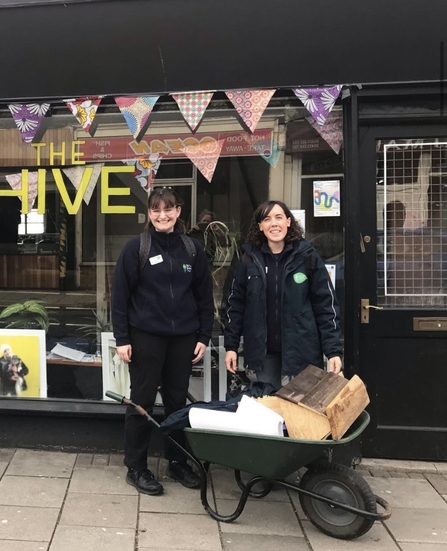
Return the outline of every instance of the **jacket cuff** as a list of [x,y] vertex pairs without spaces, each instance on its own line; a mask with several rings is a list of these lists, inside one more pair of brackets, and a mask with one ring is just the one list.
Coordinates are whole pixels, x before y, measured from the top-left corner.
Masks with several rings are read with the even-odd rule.
[[206,346],[208,346],[210,341],[210,337],[204,336],[203,335],[199,335],[197,341],[205,345]]
[[231,351],[238,353],[236,352],[238,352],[238,348],[230,346],[225,346],[225,348],[226,352]]
[[116,338],[116,346],[119,346],[130,345],[130,341],[129,337],[122,337],[120,338]]

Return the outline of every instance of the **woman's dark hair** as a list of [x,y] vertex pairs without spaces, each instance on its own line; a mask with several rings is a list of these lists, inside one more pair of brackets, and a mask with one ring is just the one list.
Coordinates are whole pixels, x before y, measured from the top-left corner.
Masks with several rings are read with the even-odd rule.
[[[165,208],[171,208],[180,207],[183,205],[183,201],[175,191],[172,188],[165,187],[152,190],[148,197],[148,210],[160,209],[162,204]],[[186,227],[183,221],[178,217],[175,227],[179,229],[181,233],[185,233]],[[145,228],[148,229],[151,227],[151,222],[149,218]]]
[[263,203],[255,210],[247,236],[247,242],[259,248],[267,241],[267,240],[263,232],[259,229],[259,225],[269,214],[276,204],[284,211],[286,218],[291,218],[291,223],[287,230],[287,233],[285,237],[285,244],[298,240],[302,238],[304,233],[302,228],[295,219],[291,211],[283,202],[271,200]]

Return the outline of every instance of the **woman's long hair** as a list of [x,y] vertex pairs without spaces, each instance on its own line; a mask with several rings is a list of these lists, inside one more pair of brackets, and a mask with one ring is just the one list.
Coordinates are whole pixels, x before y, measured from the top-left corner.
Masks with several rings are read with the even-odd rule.
[[[184,202],[172,188],[165,187],[152,190],[148,197],[148,210],[159,209],[163,204],[165,208],[172,208],[181,207]],[[185,224],[179,217],[176,222],[175,227],[178,228],[181,233],[185,233],[186,229]],[[144,229],[147,230],[152,226],[149,216],[148,221]]]
[[271,200],[263,203],[255,210],[247,237],[247,242],[259,248],[263,245],[262,244],[267,242],[267,239],[264,234],[259,228],[259,224],[266,218],[274,207],[276,205],[282,208],[285,214],[286,218],[290,218],[291,223],[287,230],[285,241],[286,244],[303,238],[303,229],[295,219],[291,211],[283,202]]

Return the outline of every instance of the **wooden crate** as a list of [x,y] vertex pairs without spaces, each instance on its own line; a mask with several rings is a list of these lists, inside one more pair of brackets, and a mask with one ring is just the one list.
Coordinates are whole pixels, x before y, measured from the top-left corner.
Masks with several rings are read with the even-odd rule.
[[324,439],[331,435],[334,440],[340,440],[352,424],[369,403],[369,398],[365,386],[359,377],[355,375],[348,381],[343,376],[324,371],[317,367],[310,365],[289,383],[280,389],[274,397],[267,397],[259,398],[260,402],[283,416],[290,437],[309,440],[319,440]]

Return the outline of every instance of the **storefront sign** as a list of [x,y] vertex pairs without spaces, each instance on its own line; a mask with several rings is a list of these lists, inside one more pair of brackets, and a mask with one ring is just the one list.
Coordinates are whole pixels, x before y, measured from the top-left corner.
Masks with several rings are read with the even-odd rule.
[[287,125],[286,144],[286,153],[293,153],[314,151],[331,150],[331,148],[327,143],[310,125],[306,120],[301,120],[299,121],[291,122]]

